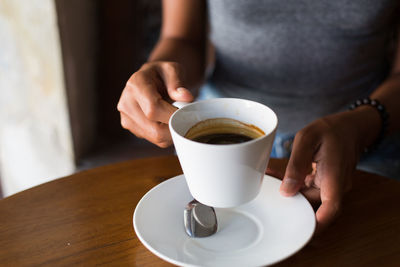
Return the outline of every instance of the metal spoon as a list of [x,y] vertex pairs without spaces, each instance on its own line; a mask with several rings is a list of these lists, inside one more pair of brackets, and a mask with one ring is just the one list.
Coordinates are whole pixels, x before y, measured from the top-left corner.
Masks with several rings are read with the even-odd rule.
[[184,224],[186,232],[189,236],[194,237],[206,237],[212,235],[216,232],[218,227],[216,215],[215,211],[213,207],[207,206],[201,203],[196,200],[192,200],[194,201],[189,202],[186,207],[184,211]]

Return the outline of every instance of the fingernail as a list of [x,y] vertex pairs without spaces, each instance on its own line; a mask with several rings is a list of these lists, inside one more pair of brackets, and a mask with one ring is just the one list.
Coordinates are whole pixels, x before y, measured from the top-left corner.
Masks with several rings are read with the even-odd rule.
[[281,186],[280,191],[284,196],[290,196],[294,195],[297,191],[298,185],[298,181],[294,179],[290,178],[286,177],[288,178],[284,178],[283,182]]
[[175,90],[177,90],[177,92],[181,94],[186,92],[187,90],[187,89],[183,87],[179,87]]

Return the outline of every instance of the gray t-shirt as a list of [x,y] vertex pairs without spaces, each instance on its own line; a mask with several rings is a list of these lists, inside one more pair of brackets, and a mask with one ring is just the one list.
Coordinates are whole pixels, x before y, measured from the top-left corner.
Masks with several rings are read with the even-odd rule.
[[228,97],[238,97],[255,100],[271,107],[278,115],[280,132],[294,133],[316,118],[343,110],[358,98],[368,96],[386,77],[390,68],[388,52],[400,13],[398,0],[232,0],[208,0],[208,7],[211,32],[210,37],[216,49],[216,59],[214,71],[210,78],[210,82],[220,95]]

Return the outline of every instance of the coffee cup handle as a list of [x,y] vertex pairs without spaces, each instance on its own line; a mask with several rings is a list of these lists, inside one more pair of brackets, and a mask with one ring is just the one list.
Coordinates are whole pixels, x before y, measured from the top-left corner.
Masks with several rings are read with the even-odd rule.
[[171,104],[179,109],[191,103],[189,102],[180,102],[178,101]]

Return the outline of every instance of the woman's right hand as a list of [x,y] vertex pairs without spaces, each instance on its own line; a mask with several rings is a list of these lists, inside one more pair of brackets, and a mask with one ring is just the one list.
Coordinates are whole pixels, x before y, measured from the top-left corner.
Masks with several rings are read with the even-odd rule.
[[132,75],[126,84],[119,101],[117,108],[120,113],[122,127],[128,130],[140,138],[144,138],[160,147],[165,148],[172,144],[172,141],[168,126],[169,119],[176,109],[171,103],[174,101],[191,102],[194,98],[190,91],[184,87],[183,80],[183,71],[179,63],[160,61],[158,62],[150,62],[145,64],[136,72]]

